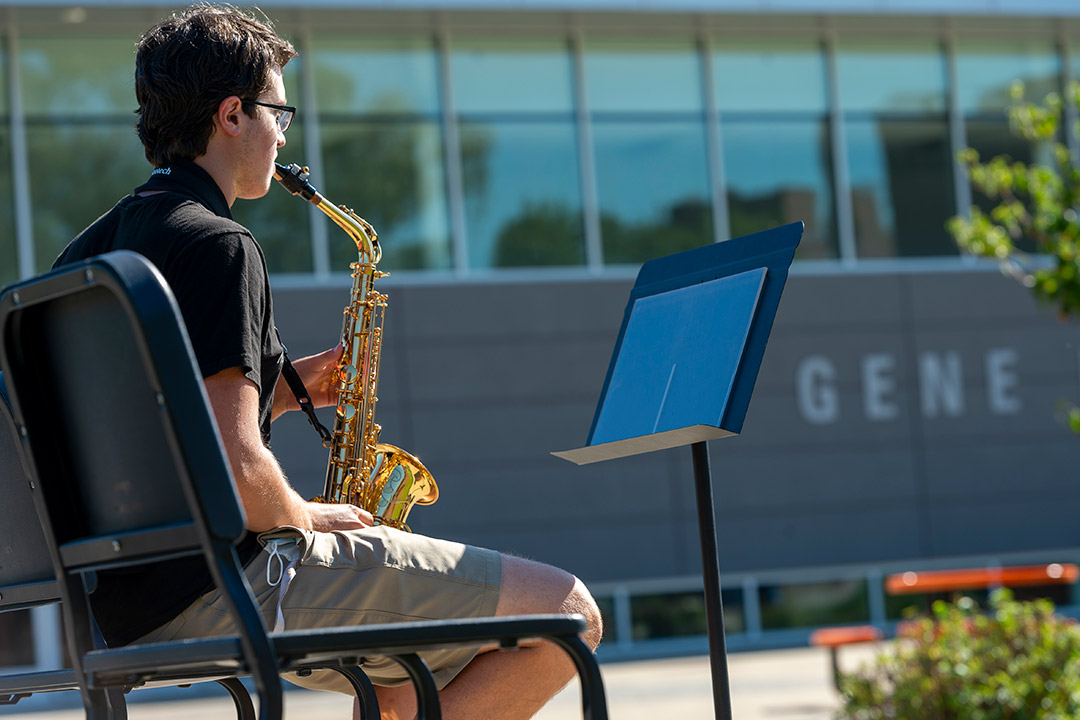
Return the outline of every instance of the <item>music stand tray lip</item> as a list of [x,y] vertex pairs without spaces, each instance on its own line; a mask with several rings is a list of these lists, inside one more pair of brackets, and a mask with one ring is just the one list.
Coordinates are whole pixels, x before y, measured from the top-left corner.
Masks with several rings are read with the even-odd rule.
[[697,424],[675,429],[562,451],[552,451],[551,454],[579,465],[583,465],[618,458],[673,448],[708,440],[730,437],[737,434],[723,428],[711,425]]

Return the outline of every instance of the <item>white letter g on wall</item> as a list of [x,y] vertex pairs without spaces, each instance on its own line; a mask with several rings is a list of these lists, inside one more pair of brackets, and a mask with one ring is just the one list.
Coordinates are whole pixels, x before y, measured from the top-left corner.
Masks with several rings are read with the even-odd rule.
[[836,386],[836,367],[827,357],[820,355],[811,355],[802,359],[796,369],[796,399],[800,415],[809,423],[821,425],[837,422],[839,416],[839,398]]

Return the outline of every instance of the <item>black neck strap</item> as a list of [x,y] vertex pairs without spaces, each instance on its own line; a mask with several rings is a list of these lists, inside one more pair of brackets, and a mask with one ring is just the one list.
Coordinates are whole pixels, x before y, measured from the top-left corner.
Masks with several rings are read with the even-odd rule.
[[284,363],[281,372],[297,401],[301,410],[305,413],[309,422],[321,437],[324,447],[330,448],[332,436],[330,432],[318,419],[309,394],[303,382],[288,356],[287,350],[278,333],[278,337],[282,350]]

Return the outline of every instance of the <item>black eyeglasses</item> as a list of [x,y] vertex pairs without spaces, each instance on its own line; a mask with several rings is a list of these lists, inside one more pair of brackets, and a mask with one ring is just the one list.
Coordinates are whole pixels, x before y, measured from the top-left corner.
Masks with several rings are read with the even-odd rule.
[[296,107],[275,104],[252,100],[242,100],[243,103],[265,107],[277,110],[276,119],[280,131],[283,135],[290,126],[296,111]]

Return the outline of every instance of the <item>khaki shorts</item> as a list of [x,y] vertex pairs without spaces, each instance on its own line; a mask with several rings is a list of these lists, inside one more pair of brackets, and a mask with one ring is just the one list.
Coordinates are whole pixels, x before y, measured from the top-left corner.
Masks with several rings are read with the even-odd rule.
[[[501,577],[501,556],[496,552],[383,527],[320,533],[284,527],[259,535],[260,541],[285,540],[287,546],[295,543],[296,562],[271,554],[266,546],[244,571],[269,629],[283,621],[285,630],[355,626],[394,622],[495,616]],[[135,642],[146,643],[235,633],[234,625],[217,589],[202,596],[173,620]],[[441,690],[476,656],[476,647],[421,652]],[[400,666],[387,658],[368,658],[362,667],[374,684],[389,686],[405,684],[410,680]],[[301,679],[288,672],[282,677],[303,687],[353,694],[353,688],[335,671],[321,670]]]

